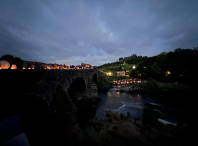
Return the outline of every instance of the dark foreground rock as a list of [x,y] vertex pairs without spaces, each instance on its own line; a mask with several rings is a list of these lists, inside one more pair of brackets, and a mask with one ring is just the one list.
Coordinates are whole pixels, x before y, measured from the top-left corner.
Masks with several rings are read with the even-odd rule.
[[[76,145],[97,146],[132,146],[130,145],[139,146],[175,146],[175,145],[179,146],[188,145],[193,146],[197,144],[195,138],[197,133],[192,133],[188,126],[184,126],[183,128],[175,126],[169,124],[165,125],[160,122],[157,119],[155,125],[148,122],[138,120],[138,118],[131,117],[130,114],[125,115],[121,113],[109,111],[106,111],[106,119],[97,119],[97,118],[89,120],[86,126],[82,126],[74,123],[69,125],[65,124],[60,125],[59,129],[54,129],[54,136],[56,136],[56,141],[53,142],[53,145],[61,146],[63,145],[72,146]],[[53,139],[53,137],[50,138]]]
[[92,145],[118,146],[123,145],[123,146],[134,145],[143,145],[147,146],[148,145],[157,146],[176,145],[180,146],[181,145],[192,145],[194,144],[190,141],[195,141],[195,139],[191,138],[191,140],[185,136],[185,135],[184,131],[181,135],[181,130],[179,129],[175,126],[168,124],[169,125],[164,125],[158,121],[156,120],[155,126],[149,123],[142,122],[138,120],[134,120],[134,118],[123,114],[120,114],[116,112],[114,113],[110,111],[106,111],[106,117],[108,117],[104,120],[95,119],[91,120],[90,121],[88,126],[85,130],[85,136],[88,143]]

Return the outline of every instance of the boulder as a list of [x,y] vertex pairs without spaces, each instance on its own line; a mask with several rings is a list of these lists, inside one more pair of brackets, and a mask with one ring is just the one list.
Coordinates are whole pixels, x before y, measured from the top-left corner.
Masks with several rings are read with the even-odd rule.
[[3,69],[8,69],[10,67],[10,63],[9,62],[5,60],[1,60],[0,63],[0,68]]
[[142,141],[144,141],[144,136],[136,129],[135,125],[129,122],[125,122],[125,123],[120,124],[117,129],[117,134],[123,138],[135,139]]
[[161,119],[158,118],[158,121],[165,125],[171,125],[178,126],[174,123],[172,123],[165,120]]
[[154,109],[153,112],[155,112],[156,116],[159,118],[163,118],[164,116],[162,112],[156,109]]
[[152,109],[162,110],[162,107],[160,105],[153,103],[147,103],[143,104],[147,107],[148,107]]

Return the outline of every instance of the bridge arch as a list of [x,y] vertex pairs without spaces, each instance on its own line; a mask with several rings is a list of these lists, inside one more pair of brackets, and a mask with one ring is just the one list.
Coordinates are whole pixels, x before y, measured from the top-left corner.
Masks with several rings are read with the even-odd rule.
[[96,72],[95,74],[94,72],[93,78],[93,82],[97,85],[98,81]]
[[82,77],[77,77],[71,84],[68,90],[68,93],[71,99],[74,103],[75,105],[77,101],[77,100],[79,97],[83,97],[85,94],[85,92],[87,88],[85,81]]

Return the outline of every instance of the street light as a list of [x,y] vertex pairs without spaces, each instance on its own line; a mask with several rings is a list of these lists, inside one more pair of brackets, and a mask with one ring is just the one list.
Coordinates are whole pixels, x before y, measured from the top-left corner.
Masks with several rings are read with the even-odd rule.
[[133,66],[133,70],[134,69],[137,67]]

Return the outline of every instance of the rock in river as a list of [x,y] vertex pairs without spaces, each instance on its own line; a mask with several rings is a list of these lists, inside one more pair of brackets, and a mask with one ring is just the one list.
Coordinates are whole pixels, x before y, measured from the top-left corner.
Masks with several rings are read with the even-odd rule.
[[148,107],[152,109],[162,110],[162,107],[160,105],[153,103],[147,103],[143,104],[147,107]]

